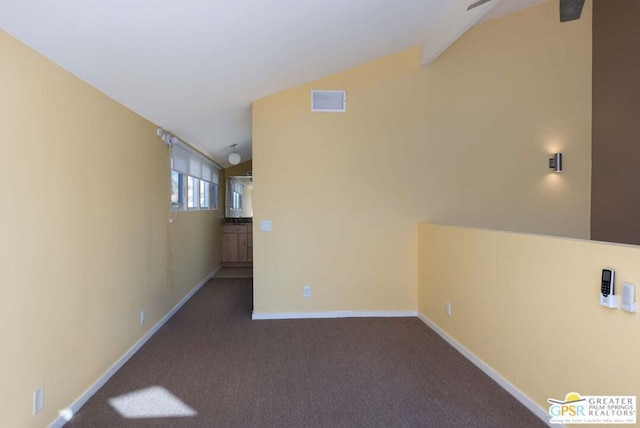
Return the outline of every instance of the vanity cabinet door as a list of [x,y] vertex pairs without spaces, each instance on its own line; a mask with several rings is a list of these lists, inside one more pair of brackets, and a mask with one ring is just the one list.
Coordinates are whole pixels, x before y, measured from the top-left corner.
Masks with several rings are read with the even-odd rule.
[[251,225],[223,225],[222,230],[222,263],[250,263],[252,260],[252,240]]
[[222,233],[222,262],[238,262],[238,251],[239,253],[238,244],[238,234],[234,233]]
[[247,244],[247,240],[248,236],[247,233],[237,234],[237,262],[248,262]]

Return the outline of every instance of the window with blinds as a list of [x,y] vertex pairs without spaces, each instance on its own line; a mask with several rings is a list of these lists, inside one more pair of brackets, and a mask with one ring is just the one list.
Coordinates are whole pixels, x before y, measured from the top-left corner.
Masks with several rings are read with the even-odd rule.
[[218,195],[219,171],[218,167],[205,157],[183,144],[174,144],[172,148],[171,161],[171,206],[175,211],[190,210],[206,210],[218,208],[217,195]]

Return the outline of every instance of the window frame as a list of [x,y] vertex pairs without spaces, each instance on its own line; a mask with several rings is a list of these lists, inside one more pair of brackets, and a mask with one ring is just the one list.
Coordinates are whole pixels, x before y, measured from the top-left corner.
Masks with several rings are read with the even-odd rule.
[[199,180],[199,205],[200,209],[205,210],[209,210],[211,204],[210,200],[211,186],[211,182],[204,180]]
[[[171,169],[171,193],[170,197],[171,207],[173,211],[178,211],[182,210],[185,202],[184,179],[184,174],[177,171]],[[173,202],[174,190],[173,185],[174,181],[173,179],[175,173],[178,179],[177,190],[177,194],[178,198],[177,202]]]
[[[200,188],[199,183],[199,179],[188,174],[187,179],[187,200],[186,207],[188,211],[200,210],[200,199],[199,194]],[[189,191],[189,180],[192,184],[192,194],[190,198]],[[193,206],[189,205],[193,202]]]
[[218,210],[218,183],[215,183],[211,182],[210,199],[210,210]]

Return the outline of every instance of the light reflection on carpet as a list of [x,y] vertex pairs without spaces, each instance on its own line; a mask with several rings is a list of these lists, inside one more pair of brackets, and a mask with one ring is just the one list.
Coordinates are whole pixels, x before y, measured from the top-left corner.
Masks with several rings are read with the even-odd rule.
[[196,411],[187,405],[169,391],[161,386],[154,386],[109,399],[110,405],[123,417],[132,419],[137,418],[181,417],[192,417],[197,415]]

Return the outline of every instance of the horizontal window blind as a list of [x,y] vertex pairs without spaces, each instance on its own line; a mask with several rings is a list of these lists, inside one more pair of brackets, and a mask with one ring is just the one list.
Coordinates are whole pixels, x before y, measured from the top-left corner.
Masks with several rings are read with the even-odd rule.
[[179,143],[172,146],[171,163],[172,161],[172,170],[206,181],[218,184],[218,175],[219,168],[208,159],[187,146]]
[[[207,163],[203,163],[202,166],[202,179],[207,181],[212,182],[212,169],[211,165]],[[218,175],[218,174],[216,169],[216,180]]]

